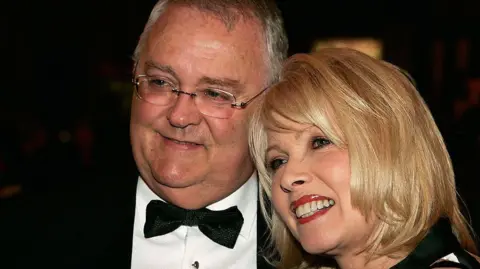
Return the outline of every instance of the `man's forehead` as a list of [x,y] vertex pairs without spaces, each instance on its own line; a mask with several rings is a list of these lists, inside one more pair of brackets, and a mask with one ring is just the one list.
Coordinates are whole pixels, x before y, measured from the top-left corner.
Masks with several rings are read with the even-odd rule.
[[[246,57],[253,52],[260,52],[262,55],[265,46],[264,42],[262,29],[259,24],[252,20],[244,21],[239,21],[233,29],[229,31],[224,23],[217,18],[191,8],[183,7],[175,7],[167,10],[155,23],[150,31],[148,43],[154,43],[161,42],[164,46],[176,41],[180,43],[182,39],[189,43],[194,47],[205,50],[209,49],[213,51],[224,50],[235,48],[237,57]],[[183,12],[182,8],[187,10]]]
[[[234,11],[232,12],[233,16],[229,16],[232,19],[224,19],[228,16],[221,16],[212,12],[199,9],[199,8],[181,5],[175,5],[175,4],[167,7],[164,13],[156,21],[153,26],[155,28],[166,28],[167,26],[171,28],[182,28],[185,22],[190,23],[194,20],[195,28],[208,28],[213,27],[217,28],[217,32],[221,32],[225,34],[236,32],[249,33],[255,35],[263,35],[261,22],[253,16],[247,16]],[[189,30],[184,28],[183,30]]]
[[151,30],[143,56],[144,60],[163,66],[167,66],[171,74],[175,73],[177,79],[189,77],[191,83],[200,83],[229,86],[239,94],[245,91],[241,88],[262,88],[268,80],[268,71],[263,48],[263,39],[257,37],[262,34],[261,27],[257,31],[240,20],[233,31],[229,31],[223,22],[213,16],[208,17],[208,13],[202,12],[191,8],[175,7],[162,15]]
[[257,23],[261,25],[262,23],[254,14],[254,10],[249,10],[246,6],[240,7],[240,10],[232,6],[226,6],[222,7],[217,4],[209,5],[210,4],[205,5],[193,2],[188,4],[177,3],[173,3],[169,4],[166,10],[172,12],[177,12],[190,17],[192,14],[195,18],[200,19],[209,20],[222,23],[229,32],[234,29],[238,22],[250,22]]

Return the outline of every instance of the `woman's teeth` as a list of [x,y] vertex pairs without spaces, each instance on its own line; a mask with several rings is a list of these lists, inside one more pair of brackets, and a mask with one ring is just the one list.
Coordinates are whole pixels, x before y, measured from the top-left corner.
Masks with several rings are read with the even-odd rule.
[[296,208],[295,213],[298,219],[299,218],[304,218],[308,217],[312,215],[316,212],[323,209],[331,207],[335,204],[334,200],[330,199],[324,199],[326,200],[321,200],[309,202],[302,205]]

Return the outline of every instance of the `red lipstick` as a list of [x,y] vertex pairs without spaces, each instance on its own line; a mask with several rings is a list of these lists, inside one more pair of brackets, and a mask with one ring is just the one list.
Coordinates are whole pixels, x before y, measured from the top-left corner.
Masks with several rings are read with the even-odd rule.
[[[306,195],[301,197],[297,200],[291,203],[291,209],[294,215],[296,216],[296,211],[298,207],[311,202],[316,201],[331,201],[332,199],[328,197],[313,194],[311,195]],[[304,224],[309,222],[315,219],[320,216],[324,215],[332,207],[328,206],[330,207],[323,208],[319,210],[317,210],[311,215],[307,217],[300,217],[302,218],[297,217],[297,221],[301,224]]]
[[310,194],[312,195],[306,195],[301,197],[297,200],[291,203],[291,209],[294,211],[300,206],[306,203],[308,203],[314,201],[324,200],[328,200],[331,199],[327,197],[314,194]]

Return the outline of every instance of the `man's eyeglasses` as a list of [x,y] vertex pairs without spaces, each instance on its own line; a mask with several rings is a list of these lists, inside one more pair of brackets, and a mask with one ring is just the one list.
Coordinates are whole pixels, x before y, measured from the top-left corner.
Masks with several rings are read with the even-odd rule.
[[153,105],[164,106],[172,105],[180,94],[188,95],[193,98],[200,113],[209,116],[217,118],[226,119],[231,117],[235,109],[243,109],[257,97],[261,95],[267,88],[264,89],[250,99],[244,102],[237,102],[234,95],[225,91],[213,88],[209,88],[199,89],[192,93],[186,92],[176,88],[168,82],[158,77],[143,75],[137,75],[133,80],[135,87],[135,92],[138,98]]

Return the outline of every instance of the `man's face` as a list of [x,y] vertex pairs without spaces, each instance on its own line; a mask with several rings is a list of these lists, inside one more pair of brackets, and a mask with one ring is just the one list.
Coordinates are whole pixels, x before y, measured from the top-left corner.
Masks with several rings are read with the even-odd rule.
[[[163,106],[153,105],[134,96],[132,102],[131,137],[134,156],[141,175],[149,187],[162,198],[181,207],[188,208],[200,208],[222,199],[238,189],[251,175],[254,169],[248,152],[247,129],[247,117],[255,102],[242,110],[236,109],[229,119],[221,119],[207,116],[199,112],[193,98],[187,95],[181,94],[171,104]],[[186,92],[194,92],[198,89],[212,87],[233,93],[238,101],[245,101],[259,93],[266,85],[268,71],[265,64],[263,38],[260,25],[254,21],[239,20],[233,29],[228,31],[224,23],[211,15],[188,7],[170,6],[154,25],[137,67],[135,75],[143,74],[165,78],[176,87]]]

